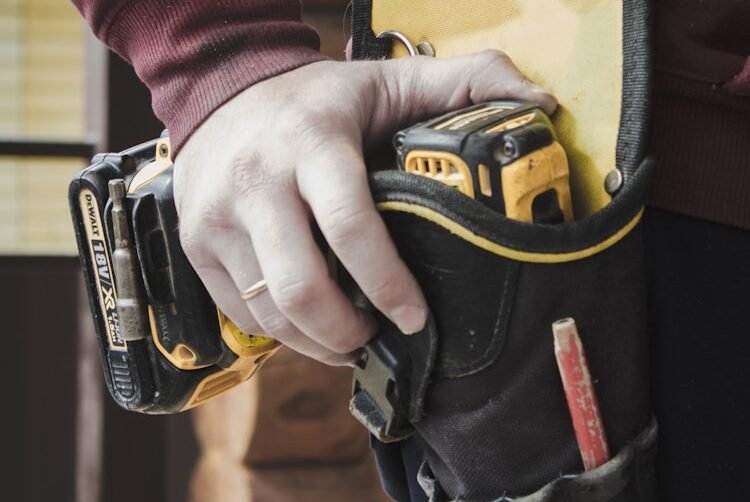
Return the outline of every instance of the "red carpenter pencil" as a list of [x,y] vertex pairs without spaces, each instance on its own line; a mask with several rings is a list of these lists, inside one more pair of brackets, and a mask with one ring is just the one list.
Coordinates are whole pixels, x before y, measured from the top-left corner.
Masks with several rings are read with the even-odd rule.
[[575,321],[571,318],[557,320],[552,326],[555,354],[576,436],[583,461],[584,467],[587,471],[595,468],[605,463],[610,457],[608,445],[595,392],[588,367],[584,351],[576,326]]

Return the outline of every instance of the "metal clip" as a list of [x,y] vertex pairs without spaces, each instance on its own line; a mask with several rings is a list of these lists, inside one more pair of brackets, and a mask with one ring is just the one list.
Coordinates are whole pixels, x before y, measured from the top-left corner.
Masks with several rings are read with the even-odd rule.
[[397,338],[380,336],[366,345],[354,369],[353,382],[353,394],[349,408],[354,417],[358,420],[379,440],[386,443],[401,440],[413,434],[413,429],[408,419],[410,396],[409,386],[412,367],[409,355],[399,343]]
[[375,36],[380,39],[387,38],[394,39],[400,42],[406,49],[410,57],[411,56],[415,56],[422,55],[431,57],[435,57],[435,51],[433,46],[429,42],[425,41],[421,42],[415,46],[406,35],[398,31],[393,30],[383,31]]

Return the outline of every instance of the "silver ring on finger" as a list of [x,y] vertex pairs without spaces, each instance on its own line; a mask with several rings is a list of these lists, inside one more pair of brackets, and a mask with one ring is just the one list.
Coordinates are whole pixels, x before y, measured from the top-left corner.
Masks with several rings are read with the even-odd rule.
[[256,297],[262,293],[267,290],[267,283],[265,279],[260,280],[245,290],[241,291],[240,296],[243,300],[248,301]]

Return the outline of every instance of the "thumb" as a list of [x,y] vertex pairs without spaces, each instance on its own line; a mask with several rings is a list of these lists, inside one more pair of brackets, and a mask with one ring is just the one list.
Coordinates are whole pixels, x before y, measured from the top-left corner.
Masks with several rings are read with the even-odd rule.
[[482,52],[451,58],[435,58],[419,56],[379,62],[379,69],[374,96],[372,120],[370,124],[370,132],[377,136],[390,133],[394,129],[473,104],[489,100],[509,98],[530,101],[540,105],[549,115],[557,108],[557,101],[552,94],[527,79],[516,67],[508,56],[500,51],[488,50]]

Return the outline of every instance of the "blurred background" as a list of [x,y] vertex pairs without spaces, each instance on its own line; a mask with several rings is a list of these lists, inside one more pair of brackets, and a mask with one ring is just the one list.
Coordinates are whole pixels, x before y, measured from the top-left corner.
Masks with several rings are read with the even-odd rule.
[[[255,379],[197,410],[174,416],[154,417],[125,412],[112,403],[104,386],[67,206],[67,184],[95,152],[118,151],[157,136],[163,128],[150,111],[148,92],[129,67],[95,40],[71,3],[64,0],[0,0],[0,298],[2,371],[11,396],[2,405],[0,439],[5,455],[0,500],[17,501],[131,502],[136,501],[383,501],[364,432],[347,413],[351,370],[328,368],[285,351],[278,354]],[[349,31],[345,0],[305,0],[304,18],[320,31],[324,53],[341,60]]]

